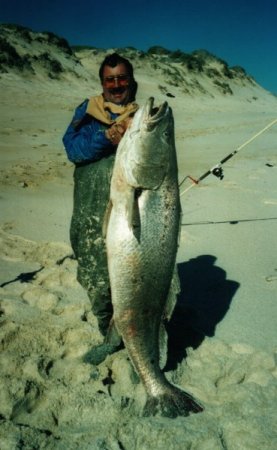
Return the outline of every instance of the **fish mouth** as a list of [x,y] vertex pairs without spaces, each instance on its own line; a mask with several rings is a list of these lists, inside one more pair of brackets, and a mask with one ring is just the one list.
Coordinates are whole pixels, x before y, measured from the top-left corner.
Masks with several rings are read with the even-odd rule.
[[166,115],[169,109],[168,107],[168,103],[166,102],[162,103],[159,107],[155,107],[154,104],[154,98],[150,97],[147,102],[145,108],[144,122],[146,125],[147,130],[150,131],[155,128],[155,127]]

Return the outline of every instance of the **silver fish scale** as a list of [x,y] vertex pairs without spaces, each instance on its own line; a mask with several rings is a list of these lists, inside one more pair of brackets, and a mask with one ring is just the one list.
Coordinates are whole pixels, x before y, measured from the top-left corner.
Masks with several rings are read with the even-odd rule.
[[[159,332],[161,321],[166,304],[176,258],[180,220],[180,208],[176,154],[173,135],[171,141],[172,145],[166,147],[167,167],[167,172],[158,189],[142,189],[138,191],[128,184],[125,176],[127,160],[125,147],[119,147],[115,162],[111,186],[112,207],[107,230],[107,240],[108,262],[114,312],[114,319],[116,326],[122,337],[136,369],[145,383],[152,386],[159,377]],[[158,147],[164,160],[163,149]],[[153,145],[153,136],[151,136],[151,145]]]
[[[161,324],[166,305],[176,259],[181,211],[178,184],[178,175],[172,113],[170,109],[164,107],[159,110],[159,121],[150,129],[151,135],[149,140],[142,123],[153,117],[150,102],[145,110],[134,120],[136,128],[126,133],[118,148],[111,183],[111,198],[112,206],[108,223],[106,241],[115,325],[121,335],[132,362],[145,387],[148,397],[145,407],[145,415],[154,414],[161,410],[163,415],[174,417],[178,415],[187,415],[190,410],[201,411],[199,407],[190,396],[168,382],[159,365],[159,341]],[[150,189],[151,179],[148,185],[148,189],[138,188],[140,181],[136,179],[136,189],[127,183],[127,177],[131,170],[126,155],[130,151],[151,167],[151,152],[161,153],[161,159],[169,161],[165,166],[167,171],[158,188]],[[147,147],[153,147],[156,138],[157,146],[148,149],[150,158],[147,154]],[[140,137],[136,140],[132,141],[132,136]],[[136,173],[142,173],[141,168]],[[163,134],[165,129],[167,134]]]
[[[150,296],[150,301],[155,303],[163,308],[171,280],[176,256],[180,211],[178,203],[172,201],[172,193],[163,187],[156,191],[143,191],[137,201],[138,213],[135,218],[136,222],[131,230],[126,221],[115,213],[111,215],[109,227],[111,232],[107,237],[109,268],[113,300],[116,313],[117,305],[122,303],[125,310],[127,305],[134,306],[134,302],[145,303],[145,296]],[[176,188],[174,195],[179,195]]]

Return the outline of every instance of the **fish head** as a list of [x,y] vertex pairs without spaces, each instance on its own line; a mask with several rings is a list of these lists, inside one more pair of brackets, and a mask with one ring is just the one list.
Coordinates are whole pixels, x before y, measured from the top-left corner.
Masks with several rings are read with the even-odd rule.
[[167,102],[162,103],[159,107],[154,107],[154,100],[151,96],[148,100],[145,105],[136,112],[131,125],[126,132],[120,144],[124,149],[124,170],[127,182],[132,186],[137,188],[152,189],[156,189],[160,186],[168,171],[172,157],[176,154],[174,138],[174,123],[172,111]]

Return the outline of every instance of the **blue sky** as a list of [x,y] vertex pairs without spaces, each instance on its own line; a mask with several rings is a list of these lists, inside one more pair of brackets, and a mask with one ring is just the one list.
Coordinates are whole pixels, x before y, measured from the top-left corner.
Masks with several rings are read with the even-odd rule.
[[145,50],[154,45],[159,45],[172,50],[181,50],[188,53],[198,49],[205,49],[226,61],[230,66],[237,65],[241,66],[265,88],[277,94],[277,0],[228,0],[112,0],[74,0],[0,0],[0,23],[14,23],[26,26],[36,31],[51,31],[67,39],[70,44],[88,45],[104,48],[132,46],[138,49]]

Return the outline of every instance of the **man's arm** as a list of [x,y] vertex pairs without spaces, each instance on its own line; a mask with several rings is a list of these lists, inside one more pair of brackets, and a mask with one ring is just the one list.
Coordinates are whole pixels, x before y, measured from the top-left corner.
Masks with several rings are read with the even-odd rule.
[[115,149],[115,147],[106,135],[107,127],[94,119],[93,117],[86,114],[88,99],[75,110],[74,116],[63,137],[63,141],[67,154],[69,160],[75,163],[78,163],[88,161],[95,161],[100,159]]

